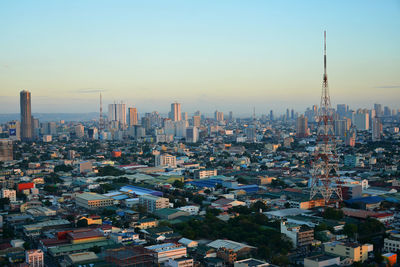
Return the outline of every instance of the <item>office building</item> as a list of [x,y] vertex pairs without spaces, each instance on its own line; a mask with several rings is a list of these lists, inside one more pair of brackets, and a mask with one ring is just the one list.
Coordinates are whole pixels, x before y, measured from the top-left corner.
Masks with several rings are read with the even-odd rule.
[[38,249],[33,249],[31,250],[27,250],[25,253],[25,262],[31,267],[44,267],[44,254],[42,250]]
[[380,118],[373,118],[372,121],[372,141],[380,141],[383,129],[382,124]]
[[20,92],[20,104],[21,126],[21,139],[24,141],[29,141],[33,139],[33,127],[32,123],[31,104],[31,92],[27,91],[24,90]]
[[296,136],[300,138],[303,138],[308,136],[308,118],[303,115],[302,115],[297,118],[296,127]]
[[170,119],[173,121],[181,121],[181,104],[176,102],[171,104]]
[[346,115],[348,111],[348,106],[345,104],[338,104],[337,107],[337,113],[341,119],[346,116]]
[[188,113],[186,112],[182,112],[181,116],[182,120],[188,121]]
[[122,103],[119,103],[109,104],[108,109],[108,118],[109,122],[116,121],[119,123],[120,127],[125,127],[126,123],[126,104]]
[[169,154],[160,154],[155,156],[155,165],[156,167],[163,166],[172,167],[176,167],[176,157]]
[[12,161],[13,159],[13,141],[9,139],[0,139],[0,161]]
[[86,192],[81,194],[77,195],[75,201],[77,206],[82,207],[88,209],[98,209],[110,206],[114,205],[113,204],[113,199],[104,196],[99,194]]
[[12,121],[8,123],[7,126],[8,131],[9,139],[14,140],[21,140],[21,126],[19,121]]
[[129,126],[139,125],[138,124],[138,116],[137,109],[135,108],[128,108],[128,116],[129,124],[128,122]]
[[152,213],[157,210],[160,209],[168,208],[169,206],[169,199],[153,195],[145,194],[146,195],[141,195],[139,198],[139,204],[145,207],[147,211],[147,212]]
[[359,112],[354,115],[354,124],[358,131],[359,130],[369,130],[369,113],[363,113]]
[[190,143],[194,143],[198,142],[199,136],[198,128],[196,127],[189,127],[187,128],[186,129],[186,142]]
[[383,114],[382,105],[380,104],[376,104],[378,103],[374,104],[375,115],[378,117],[381,117]]

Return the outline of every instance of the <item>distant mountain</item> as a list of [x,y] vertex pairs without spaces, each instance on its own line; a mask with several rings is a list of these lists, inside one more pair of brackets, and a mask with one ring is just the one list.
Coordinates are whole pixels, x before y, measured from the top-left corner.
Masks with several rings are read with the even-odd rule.
[[[99,112],[92,112],[88,113],[33,113],[33,117],[37,118],[40,122],[53,121],[58,121],[63,120],[67,122],[74,121],[85,121],[98,120],[99,116]],[[9,121],[16,120],[20,120],[20,114],[18,113],[11,113],[9,114],[0,114],[0,123],[5,123]]]

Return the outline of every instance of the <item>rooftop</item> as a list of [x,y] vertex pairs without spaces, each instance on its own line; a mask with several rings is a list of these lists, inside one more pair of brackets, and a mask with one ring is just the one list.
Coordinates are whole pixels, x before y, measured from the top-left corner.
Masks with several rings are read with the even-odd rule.
[[78,197],[88,201],[95,200],[100,200],[109,199],[111,198],[95,193],[84,192],[84,193],[77,195],[77,199]]

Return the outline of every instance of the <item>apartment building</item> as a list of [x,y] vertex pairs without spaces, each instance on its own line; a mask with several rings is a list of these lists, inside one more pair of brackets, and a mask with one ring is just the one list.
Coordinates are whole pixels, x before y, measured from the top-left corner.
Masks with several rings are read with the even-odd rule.
[[35,249],[31,250],[27,250],[25,253],[25,261],[29,266],[34,267],[44,267],[44,258],[43,251],[39,249]]
[[285,221],[281,221],[281,233],[286,235],[287,237],[291,239],[294,246],[295,247],[302,247],[306,246],[311,245],[314,239],[314,230],[311,228],[305,225],[298,225],[293,223],[289,223]]
[[217,176],[217,170],[215,169],[199,169],[201,170],[196,170],[194,173],[194,178],[197,179],[202,179],[214,176]]
[[7,189],[3,188],[1,191],[1,197],[4,198],[9,198],[10,202],[15,202],[16,200],[16,190],[11,189]]

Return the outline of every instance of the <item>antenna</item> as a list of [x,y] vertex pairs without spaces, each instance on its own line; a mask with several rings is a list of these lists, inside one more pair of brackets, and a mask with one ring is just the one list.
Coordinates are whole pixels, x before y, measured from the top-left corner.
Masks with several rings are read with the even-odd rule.
[[336,150],[336,140],[334,128],[334,113],[331,107],[327,76],[327,70],[326,35],[326,31],[324,31],[324,71],[320,107],[318,111],[317,120],[318,124],[317,128],[316,145],[312,165],[313,166],[310,187],[310,200],[318,194],[322,196],[326,205],[328,204],[332,196],[335,194],[338,200],[342,202],[342,191],[339,183],[338,170],[338,163],[339,159]]
[[104,125],[103,124],[102,108],[102,95],[100,92],[100,113],[99,117],[100,115],[99,120],[99,132],[102,133]]

